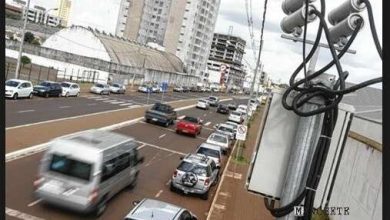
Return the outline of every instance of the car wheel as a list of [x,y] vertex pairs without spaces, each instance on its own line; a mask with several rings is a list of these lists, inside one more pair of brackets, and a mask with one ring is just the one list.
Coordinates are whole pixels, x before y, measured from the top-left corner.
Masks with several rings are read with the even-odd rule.
[[45,93],[45,97],[48,98],[49,97],[49,93],[47,93],[49,92]]
[[14,100],[18,99],[18,93],[15,93],[13,97]]
[[146,122],[149,123],[150,123],[150,119],[146,119]]
[[171,122],[169,121],[167,121],[164,125],[166,126],[164,127],[169,127],[169,126]]
[[201,195],[201,198],[204,200],[208,200],[208,197],[209,191],[205,192],[205,193]]
[[101,94],[99,95],[103,95],[103,91],[99,93]]
[[29,99],[32,99],[33,97],[33,93],[30,93],[29,95]]
[[69,97],[69,93],[67,92],[65,95],[66,99],[67,98]]
[[176,188],[174,187],[172,183],[170,185],[170,191],[172,192],[176,192]]
[[76,97],[79,97],[80,93],[78,92],[76,95]]
[[100,217],[104,212],[106,208],[106,202],[104,197],[101,202],[100,201],[96,208],[95,215],[95,217]]
[[176,133],[179,134],[181,133],[180,130],[176,129]]
[[218,185],[217,184],[220,178],[219,173],[218,173],[216,177],[216,178],[212,184],[212,186]]

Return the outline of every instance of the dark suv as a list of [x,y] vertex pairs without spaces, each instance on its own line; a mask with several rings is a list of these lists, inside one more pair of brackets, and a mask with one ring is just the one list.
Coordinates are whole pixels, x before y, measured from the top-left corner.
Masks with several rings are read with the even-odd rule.
[[228,106],[223,104],[219,104],[218,109],[217,107],[217,112],[220,113],[225,114],[229,114],[229,110]]
[[62,88],[60,83],[58,83],[50,81],[44,81],[38,84],[39,85],[34,86],[33,90],[34,94],[41,96],[47,97],[52,96],[60,97],[62,94]]
[[174,124],[174,122],[177,118],[177,114],[171,106],[166,104],[159,103],[155,103],[153,107],[145,112],[145,118],[146,122],[150,123],[151,122],[155,122],[162,123],[167,128],[170,124]]

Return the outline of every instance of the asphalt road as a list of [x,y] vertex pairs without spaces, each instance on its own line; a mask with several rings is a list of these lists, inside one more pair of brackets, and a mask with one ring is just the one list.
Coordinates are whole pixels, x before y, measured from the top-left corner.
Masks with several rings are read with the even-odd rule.
[[[6,99],[6,128],[57,119],[77,116],[101,112],[120,109],[131,108],[148,104],[152,104],[156,102],[161,102],[162,94],[150,94],[149,101],[146,93],[138,93],[120,94],[111,94],[110,96],[90,94],[84,94],[79,97],[71,97],[67,98],[63,97],[59,97],[43,98],[34,96],[33,100],[27,99],[12,100]],[[163,99],[164,102],[176,101],[181,100],[208,97],[212,93],[165,93]]]
[[[142,166],[137,185],[133,190],[125,189],[112,199],[108,204],[106,212],[98,219],[106,219],[110,220],[121,219],[133,208],[132,201],[147,198],[154,198],[178,205],[187,208],[196,214],[199,219],[206,219],[212,201],[216,191],[217,185],[211,188],[209,199],[205,201],[198,197],[171,192],[169,189],[169,181],[173,172],[179,163],[180,156],[194,151],[198,145],[205,141],[209,134],[213,133],[213,125],[227,120],[227,115],[223,115],[215,112],[215,108],[211,108],[207,111],[193,108],[178,112],[178,116],[185,115],[189,115],[202,118],[205,124],[200,135],[196,138],[189,136],[179,135],[174,132],[174,125],[167,128],[156,125],[141,122],[116,130],[116,132],[128,135],[133,137],[143,146],[140,150],[140,155],[144,156],[145,160]],[[39,161],[42,156],[42,152],[31,156],[8,162],[6,166],[6,219],[70,219],[74,220],[79,219],[96,219],[90,216],[85,216],[65,210],[50,206],[34,198],[33,193],[33,185],[38,169]],[[235,101],[240,104],[245,104],[248,100],[241,99]],[[222,162],[222,170],[225,166],[227,157],[225,156]]]

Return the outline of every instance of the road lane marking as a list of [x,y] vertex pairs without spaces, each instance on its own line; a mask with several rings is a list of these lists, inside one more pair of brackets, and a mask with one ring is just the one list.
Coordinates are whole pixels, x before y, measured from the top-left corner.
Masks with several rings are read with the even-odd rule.
[[181,120],[185,118],[185,115],[184,115],[177,117],[177,119]]
[[208,122],[203,125],[208,126],[212,123],[210,121]]
[[99,98],[94,100],[98,101],[108,100],[110,98]]
[[32,109],[30,110],[26,110],[18,111],[18,113],[25,113],[29,112],[33,112],[36,111]]
[[116,102],[118,100],[106,100],[102,102],[106,103]]
[[202,127],[202,129],[214,131],[214,129],[206,127]]
[[186,155],[188,154],[181,152],[169,149],[162,147],[152,144],[146,143],[147,142],[137,141],[139,143],[145,144],[150,147],[165,151],[166,151],[177,154],[185,156]]
[[120,106],[124,106],[133,105],[133,103],[123,103],[125,104],[120,104]]
[[39,200],[34,201],[27,205],[29,207],[31,207],[37,204],[43,200],[41,199],[37,199]]
[[215,208],[225,210],[226,206],[225,205],[215,204],[214,206]]
[[160,134],[159,139],[160,139],[164,137],[165,136],[167,135],[165,134],[161,135]]
[[62,109],[66,108],[70,108],[72,106],[61,106],[58,108]]
[[158,152],[149,160],[150,161],[143,166],[148,167],[151,163],[152,162],[157,158],[158,155],[159,157],[159,153]]
[[155,196],[155,198],[157,198],[162,194],[163,190],[160,190]]
[[167,186],[171,183],[171,179],[164,185],[168,185]]
[[12,209],[7,207],[5,207],[5,214],[9,216],[14,217],[18,219],[29,220],[45,220],[42,218],[36,217],[28,214],[26,213],[21,212],[17,210]]
[[139,146],[138,145],[137,150],[139,150],[146,146],[146,144],[143,144]]

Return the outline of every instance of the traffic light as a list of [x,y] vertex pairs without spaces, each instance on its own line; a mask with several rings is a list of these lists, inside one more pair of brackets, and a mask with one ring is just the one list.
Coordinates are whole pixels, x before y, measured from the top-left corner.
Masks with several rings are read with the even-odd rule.
[[[284,0],[282,4],[282,8],[284,12],[284,13],[288,15],[282,19],[281,23],[281,27],[282,31],[288,34],[292,34],[296,37],[300,36],[302,32],[302,28],[305,24],[305,20],[306,8],[307,6],[309,14],[308,12],[307,22],[313,22],[316,18],[317,16],[313,13],[309,13],[312,11],[317,9],[313,5],[309,4],[308,6],[305,5],[305,0]],[[309,3],[316,1],[314,0],[309,0]]]
[[330,35],[331,43],[335,44],[339,44],[339,46],[343,46],[347,41],[347,37],[349,37],[355,30],[357,28],[358,22],[362,22],[360,28],[362,28],[364,23],[363,17],[357,13],[364,10],[366,6],[362,1],[358,0],[347,0],[336,8],[332,10],[328,13],[328,21],[334,26],[329,29]]

